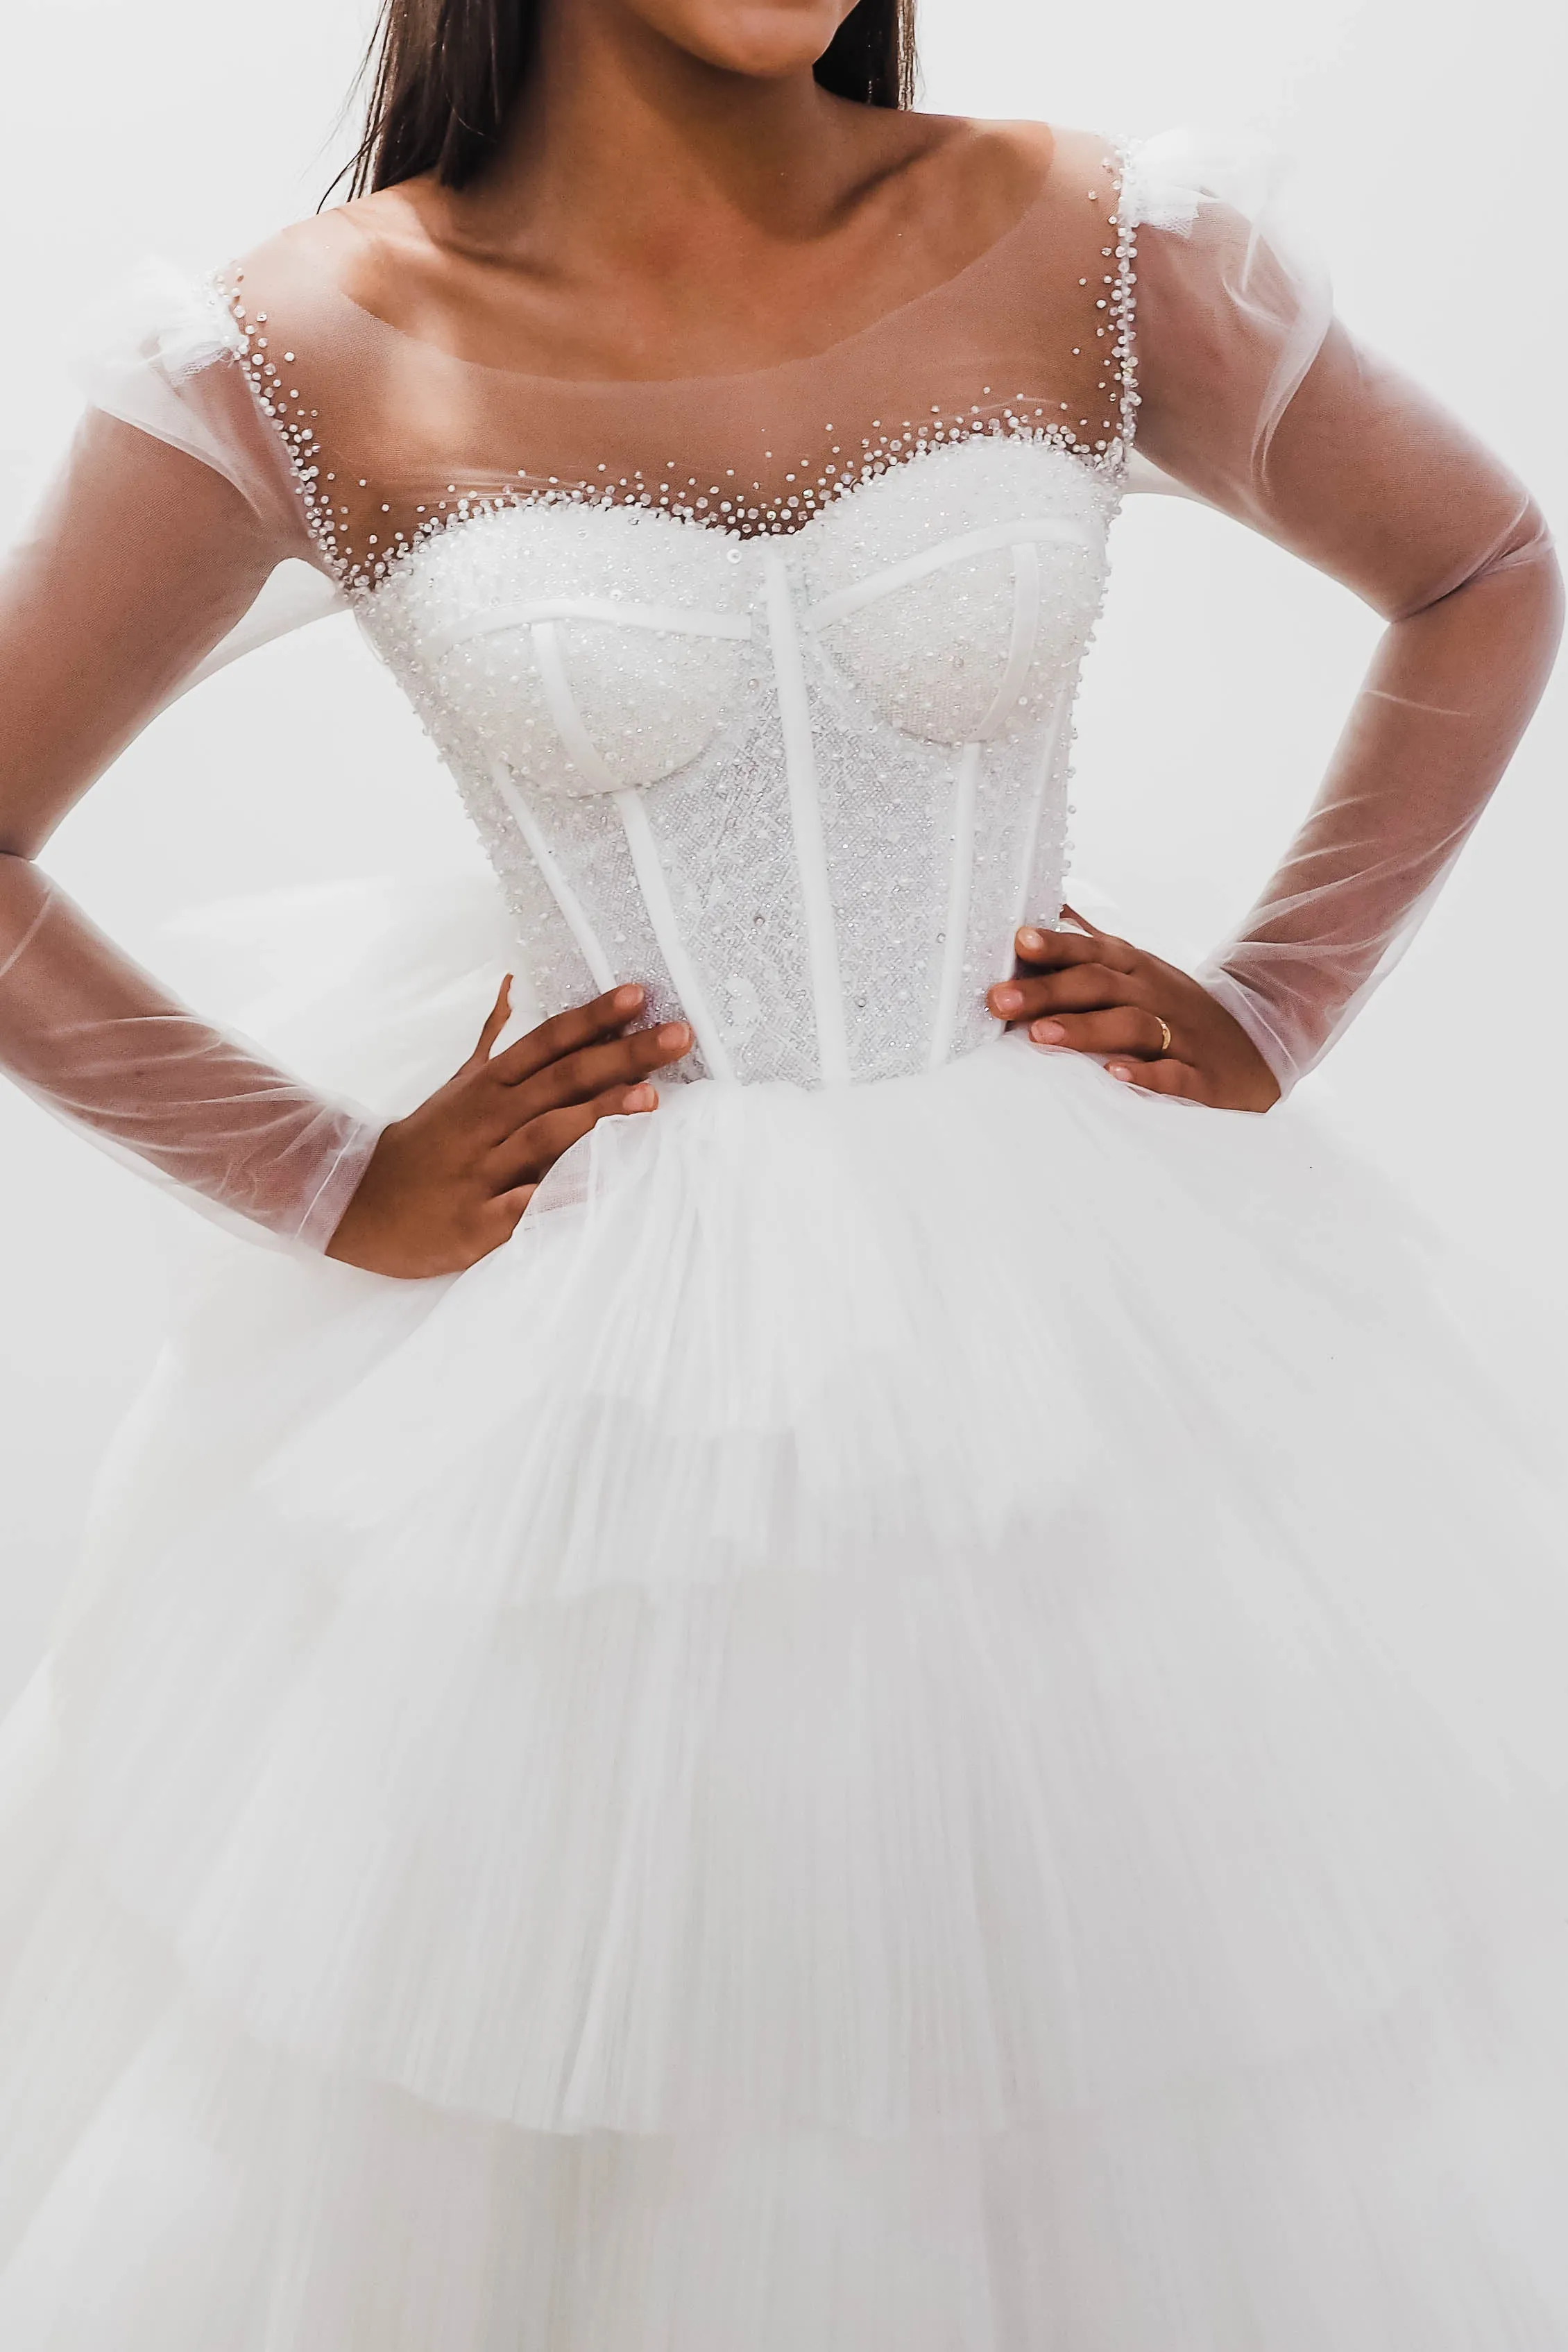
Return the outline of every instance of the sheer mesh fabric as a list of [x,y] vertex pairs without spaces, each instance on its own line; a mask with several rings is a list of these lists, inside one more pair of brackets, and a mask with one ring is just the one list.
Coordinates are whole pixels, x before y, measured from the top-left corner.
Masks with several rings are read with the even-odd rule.
[[1330,316],[1325,291],[1290,255],[1252,188],[1257,220],[1215,194],[1232,174],[1179,138],[1154,143],[1134,163],[1129,205],[1140,213],[1137,305],[1142,453],[1199,495],[1348,585],[1390,622],[1313,806],[1257,903],[1199,975],[1242,1024],[1286,1087],[1320,1057],[1403,950],[1500,777],[1548,677],[1561,629],[1561,583],[1545,521],[1522,485],[1416,385],[1358,343]]
[[0,575],[0,1065],[44,1102],[169,1178],[280,1234],[323,1247],[353,1193],[379,1129],[349,1107],[327,1102],[186,1009],[107,940],[35,861],[36,853],[72,803],[250,607],[277,562],[310,546],[299,526],[298,502],[233,368],[206,364],[177,390],[152,366],[142,397],[171,437],[93,410],[82,424],[63,478]]
[[[1016,224],[957,277],[817,352],[803,318],[796,358],[750,376],[577,383],[474,361],[447,322],[379,317],[374,234],[352,208],[300,226],[247,259],[214,295],[158,288],[93,384],[94,405],[64,478],[0,587],[0,1060],[55,1107],[208,1196],[279,1232],[324,1244],[374,1144],[374,1125],[313,1095],[189,1013],[109,945],[32,862],[54,824],[132,735],[249,614],[278,565],[300,557],[372,613],[422,542],[518,503],[641,506],[731,541],[790,537],[867,491],[872,477],[979,436],[1054,443],[1113,498],[1134,419],[1147,457],[1183,484],[1346,583],[1391,623],[1317,803],[1260,901],[1204,972],[1288,1085],[1323,1051],[1406,938],[1496,782],[1542,683],[1558,630],[1556,578],[1539,517],[1521,487],[1459,427],[1330,321],[1320,289],[1245,212],[1246,193],[1189,152],[1162,142],[1135,159],[1119,218],[1117,161],[1099,140],[1069,135]],[[1138,389],[1123,362],[1133,303]]]
[[418,334],[363,306],[395,295],[403,277],[374,219],[349,206],[288,230],[228,274],[230,306],[258,398],[294,452],[305,506],[323,555],[350,584],[372,586],[412,544],[485,504],[535,499],[639,504],[745,536],[788,533],[875,474],[921,451],[979,432],[1049,434],[1101,465],[1114,465],[1121,423],[1116,155],[1097,139],[1062,135],[1040,189],[1011,228],[956,276],[820,351],[812,349],[812,319],[795,322],[803,355],[755,373],[667,380],[571,381],[479,362],[462,351],[462,316],[421,316]]

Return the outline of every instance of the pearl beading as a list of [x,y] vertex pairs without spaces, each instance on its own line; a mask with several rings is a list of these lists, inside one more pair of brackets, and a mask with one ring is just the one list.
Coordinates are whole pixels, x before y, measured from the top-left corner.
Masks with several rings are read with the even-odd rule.
[[[344,488],[374,489],[368,475],[345,484],[325,458],[319,412],[289,378],[299,362],[294,350],[275,350],[268,312],[247,313],[240,269],[214,280],[229,320],[235,350],[258,406],[284,444],[310,536],[341,583],[353,593],[372,590],[426,537],[518,503],[629,505],[662,510],[683,521],[742,537],[789,534],[887,469],[938,447],[981,435],[1033,436],[1069,454],[1096,472],[1119,479],[1135,435],[1138,398],[1134,337],[1135,233],[1121,218],[1129,150],[1122,143],[1101,165],[1113,183],[1115,204],[1105,223],[1113,241],[1100,248],[1102,293],[1093,297],[1095,339],[1108,342],[1107,373],[1096,384],[1116,414],[1093,438],[1091,416],[1070,415],[1075,403],[1060,400],[1054,415],[1043,401],[1022,393],[999,399],[988,384],[965,409],[885,423],[875,416],[865,434],[834,439],[834,422],[822,426],[826,446],[816,457],[805,452],[766,488],[760,473],[743,488],[735,467],[704,488],[671,458],[652,470],[636,466],[616,475],[600,463],[595,478],[569,481],[521,467],[481,491],[437,482],[415,504],[412,529],[394,520],[392,500],[379,501],[385,526],[365,530],[363,546],[353,544]],[[1106,201],[1103,189],[1088,189],[1090,203]]]

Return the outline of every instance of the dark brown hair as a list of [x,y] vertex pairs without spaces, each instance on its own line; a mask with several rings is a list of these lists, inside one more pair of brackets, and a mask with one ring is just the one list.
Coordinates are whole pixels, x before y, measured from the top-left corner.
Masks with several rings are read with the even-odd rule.
[[[369,92],[365,131],[349,171],[354,196],[433,171],[443,184],[457,189],[476,178],[498,147],[529,71],[541,0],[384,0],[363,71]],[[899,108],[912,104],[915,68],[914,0],[858,0],[814,68],[818,84],[837,95],[873,106]]]

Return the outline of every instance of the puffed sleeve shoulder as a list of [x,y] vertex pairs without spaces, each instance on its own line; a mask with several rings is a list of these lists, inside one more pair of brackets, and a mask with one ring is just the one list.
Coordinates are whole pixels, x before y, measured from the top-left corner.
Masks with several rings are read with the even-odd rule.
[[218,279],[192,278],[165,263],[148,259],[97,313],[78,373],[89,407],[198,461],[232,484],[262,526],[275,532],[279,553],[310,554],[287,451],[257,407],[243,366],[245,341]]
[[[1124,235],[1133,243],[1136,445],[1145,460],[1171,468],[1179,487],[1226,508],[1245,507],[1268,466],[1275,434],[1334,329],[1333,302],[1327,269],[1288,211],[1284,160],[1260,140],[1175,130],[1131,145],[1127,152],[1119,212]],[[1261,521],[1262,506],[1244,519]]]

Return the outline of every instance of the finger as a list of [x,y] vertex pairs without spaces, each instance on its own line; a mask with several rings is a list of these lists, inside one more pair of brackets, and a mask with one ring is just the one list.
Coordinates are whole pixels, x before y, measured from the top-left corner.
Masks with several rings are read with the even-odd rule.
[[495,1057],[490,1064],[490,1075],[501,1084],[517,1085],[563,1057],[605,1037],[617,1034],[642,1011],[646,992],[638,983],[627,983],[584,1004],[574,1007],[539,1025]]
[[1167,1057],[1157,1061],[1115,1061],[1106,1065],[1110,1076],[1142,1090],[1204,1102],[1209,1101],[1208,1087],[1201,1071],[1194,1066]]
[[1069,922],[1093,937],[1110,937],[1097,924],[1064,901],[1060,913]]
[[1086,964],[1037,977],[1020,976],[1011,982],[995,984],[989,992],[990,1007],[998,1017],[1013,1022],[1029,1021],[1058,1012],[1092,1009],[1126,999],[1127,988],[1121,975],[1110,976],[1104,967]]
[[1099,1054],[1130,1054],[1153,1062],[1168,1055],[1169,1033],[1159,1016],[1141,1007],[1122,1005],[1112,1009],[1035,1020],[1028,1028],[1032,1041],[1053,1047]]
[[510,992],[513,976],[510,972],[503,977],[495,1003],[487,1017],[469,1059],[476,1064],[489,1061],[494,1045],[510,1016]]
[[657,1091],[646,1082],[610,1087],[590,1100],[551,1111],[532,1120],[495,1149],[487,1166],[489,1180],[502,1189],[542,1179],[557,1160],[605,1118],[644,1114],[657,1108]]
[[1122,939],[1088,928],[1083,930],[1044,929],[1027,925],[1015,934],[1015,949],[1019,961],[1036,968],[1053,968],[1068,963],[1096,961],[1130,972],[1140,960],[1140,950]]
[[499,1194],[528,1183],[538,1184],[566,1152],[591,1131],[599,1115],[592,1103],[583,1103],[551,1111],[528,1125],[490,1154],[488,1173]]
[[1057,1013],[1093,1011],[1142,1003],[1146,984],[1140,974],[1129,974],[1096,961],[1070,965],[1054,972],[997,984],[988,992],[991,1008],[997,1017],[1010,1021],[1031,1020]]
[[512,1188],[486,1202],[476,1213],[473,1222],[474,1262],[501,1246],[510,1240],[537,1189],[536,1183],[529,1182]]
[[[1018,934],[1018,962],[1031,968],[993,984],[987,993],[988,1005],[996,1017],[1008,1021],[1029,1017],[1032,1010],[1038,1008],[1026,992],[1035,984],[1032,972],[1040,971],[1054,975],[1078,970],[1113,971],[1125,979],[1134,976],[1141,959],[1126,942],[1106,939],[1085,939],[1077,934],[1061,932],[1045,933],[1023,931]],[[1021,943],[1031,938],[1042,942],[1038,948],[1027,948]]]
[[685,1023],[670,1023],[655,1029],[640,1030],[565,1056],[536,1074],[524,1091],[514,1090],[501,1098],[502,1132],[537,1119],[542,1114],[567,1105],[585,1103],[617,1086],[635,1084],[683,1057],[693,1046],[692,1032]]

